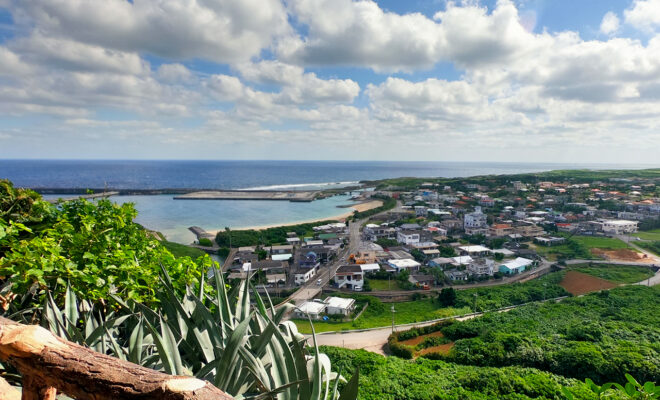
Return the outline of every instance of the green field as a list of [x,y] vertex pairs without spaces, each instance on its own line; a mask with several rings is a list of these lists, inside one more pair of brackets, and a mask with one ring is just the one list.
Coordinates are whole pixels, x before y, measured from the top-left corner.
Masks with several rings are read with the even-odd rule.
[[187,256],[193,259],[193,260],[197,258],[206,254],[204,251],[181,244],[173,242],[165,241],[161,241],[161,244],[167,249],[176,257],[182,257]]
[[631,236],[635,236],[645,240],[658,241],[660,241],[660,229],[656,229],[648,231],[643,231],[632,234]]
[[[314,322],[316,332],[320,332],[361,329],[390,326],[392,322],[391,305],[395,306],[395,324],[401,324],[419,322],[468,313],[472,312],[476,306],[476,311],[484,311],[498,309],[507,306],[569,295],[559,284],[564,274],[557,272],[527,282],[461,290],[457,290],[455,302],[449,307],[444,307],[437,301],[435,292],[428,293],[433,297],[414,301],[391,303],[382,303],[370,296],[359,295],[363,299],[368,298],[372,299],[369,307],[359,318],[351,322]],[[311,333],[311,328],[308,321],[294,320],[300,332],[305,333]]]
[[[470,308],[442,308],[433,299],[428,298],[422,300],[394,303],[383,303],[376,305],[371,305],[367,309],[357,320],[350,322],[324,322],[326,321],[313,322],[316,332],[338,331],[345,330],[362,329],[389,326],[392,322],[391,306],[394,306],[395,310],[394,316],[395,324],[401,324],[425,321],[457,315],[465,314],[470,312]],[[300,333],[311,333],[311,328],[308,321],[304,320],[294,320]]]
[[614,238],[601,237],[581,236],[574,236],[572,239],[580,245],[585,247],[589,249],[594,249],[594,248],[610,250],[625,249],[631,248],[628,244],[618,239]]
[[369,285],[373,291],[401,290],[406,290],[400,287],[399,282],[395,279],[390,280],[378,279],[369,279]]
[[641,266],[631,266],[594,263],[592,264],[585,264],[571,265],[569,269],[584,273],[616,283],[635,283],[649,278],[654,275],[653,271],[649,268]]

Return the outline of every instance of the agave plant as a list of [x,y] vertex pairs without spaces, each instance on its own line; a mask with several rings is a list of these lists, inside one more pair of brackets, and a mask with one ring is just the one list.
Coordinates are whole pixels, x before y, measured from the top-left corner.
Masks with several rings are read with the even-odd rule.
[[314,354],[307,353],[304,336],[298,333],[295,324],[282,318],[294,307],[287,303],[276,309],[267,295],[268,306],[247,279],[241,281],[228,292],[222,275],[218,270],[213,271],[214,289],[211,296],[206,294],[204,279],[200,279],[198,295],[189,286],[182,298],[177,295],[167,273],[163,270],[161,309],[159,313],[138,304],[126,305],[133,310],[141,312],[145,319],[145,324],[158,350],[154,357],[159,360],[152,367],[160,367],[168,373],[182,375],[189,374],[213,382],[216,386],[237,398],[275,398],[283,400],[317,400],[334,399],[351,400],[357,397],[357,371],[339,395],[337,389],[341,376],[331,370],[330,362],[327,356],[319,352],[312,334]]

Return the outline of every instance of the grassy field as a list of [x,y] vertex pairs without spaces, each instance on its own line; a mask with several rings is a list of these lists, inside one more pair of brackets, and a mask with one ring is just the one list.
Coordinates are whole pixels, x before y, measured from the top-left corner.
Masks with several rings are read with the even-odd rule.
[[[430,320],[469,313],[471,311],[468,307],[460,308],[441,308],[439,304],[431,299],[429,298],[416,301],[393,303],[383,303],[381,307],[369,307],[357,320],[350,322],[329,322],[322,321],[314,322],[316,332],[338,331],[345,330],[361,329],[390,326],[392,322],[392,315],[390,307],[393,305],[395,309],[394,319],[396,324],[401,324],[425,321]],[[294,320],[300,333],[311,333],[311,328],[308,321],[302,320]]]
[[596,248],[609,250],[626,249],[630,248],[630,246],[624,242],[618,239],[614,238],[601,237],[581,236],[574,236],[572,239],[580,245],[590,249]]
[[641,266],[635,266],[615,265],[599,263],[594,263],[592,264],[586,264],[572,265],[570,269],[610,281],[616,283],[634,283],[639,282],[653,276],[653,272],[649,268]]
[[541,256],[551,261],[556,261],[561,258],[566,259],[576,258],[585,259],[596,259],[585,247],[578,244],[578,248],[572,247],[566,244],[554,246],[545,246],[533,244],[530,244],[530,248],[536,251]]
[[405,290],[399,286],[399,282],[395,279],[391,279],[388,284],[388,280],[374,279],[369,279],[369,284],[373,292],[374,291],[400,290]]
[[178,243],[166,241],[161,241],[161,244],[166,248],[176,257],[182,257],[187,256],[195,259],[206,254],[204,251],[194,248],[189,247]]
[[633,234],[630,236],[635,236],[645,240],[658,241],[660,241],[660,229],[655,229],[655,230],[639,232]]

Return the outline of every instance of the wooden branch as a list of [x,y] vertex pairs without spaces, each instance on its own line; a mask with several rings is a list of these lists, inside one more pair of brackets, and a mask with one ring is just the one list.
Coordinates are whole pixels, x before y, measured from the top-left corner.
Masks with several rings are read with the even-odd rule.
[[[184,400],[229,400],[233,398],[209,383],[192,377],[172,376],[103,354],[98,353],[55,336],[44,328],[34,325],[23,325],[0,317],[0,360],[9,362],[16,367],[27,381],[29,388],[53,389],[77,399],[84,400],[145,399]],[[47,391],[37,397],[24,397],[34,399],[47,399]]]

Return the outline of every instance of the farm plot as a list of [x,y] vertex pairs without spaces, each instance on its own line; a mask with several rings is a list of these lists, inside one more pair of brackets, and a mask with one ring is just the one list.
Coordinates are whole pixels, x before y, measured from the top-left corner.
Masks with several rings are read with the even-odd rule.
[[576,271],[567,271],[560,284],[565,290],[574,295],[580,295],[595,291],[610,289],[618,286],[617,284],[594,276]]

